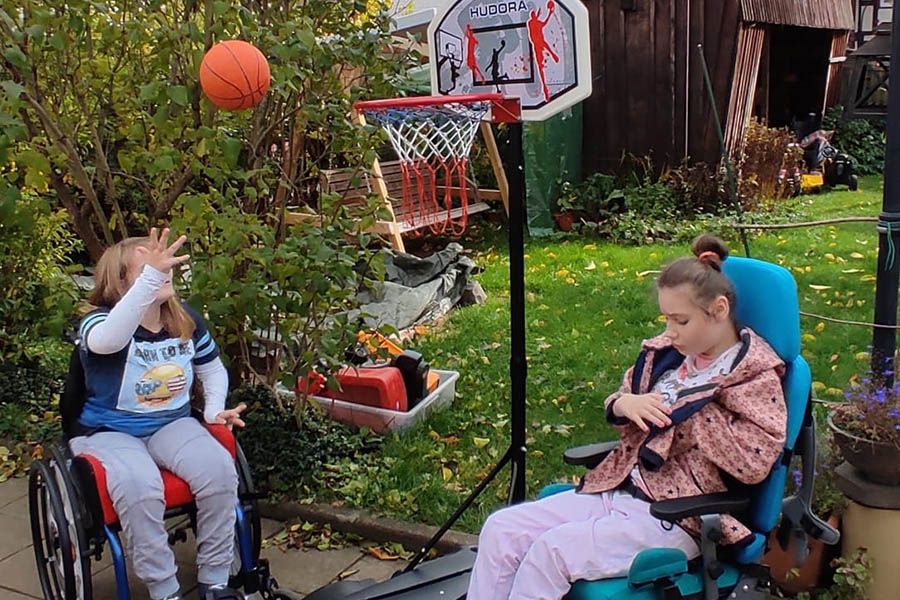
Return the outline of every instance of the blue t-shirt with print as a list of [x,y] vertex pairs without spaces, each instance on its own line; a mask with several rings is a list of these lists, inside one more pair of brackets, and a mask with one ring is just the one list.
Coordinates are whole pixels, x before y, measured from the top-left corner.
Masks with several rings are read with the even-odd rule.
[[101,308],[90,313],[82,320],[79,332],[86,388],[86,401],[78,423],[87,430],[103,429],[117,431],[140,437],[151,435],[168,423],[190,415],[190,392],[193,381],[193,366],[209,363],[220,355],[203,318],[188,305],[182,304],[196,324],[192,338],[186,341],[171,336],[164,328],[155,334],[139,325],[129,345],[114,354],[98,354],[88,350],[86,342],[89,331],[108,317],[109,309]]

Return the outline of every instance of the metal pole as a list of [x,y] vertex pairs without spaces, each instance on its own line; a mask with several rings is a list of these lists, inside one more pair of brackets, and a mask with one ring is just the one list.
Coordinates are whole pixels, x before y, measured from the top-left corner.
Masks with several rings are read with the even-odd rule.
[[[743,211],[739,200],[735,174],[730,158],[728,154],[717,107],[714,93],[702,44],[698,44],[697,47],[706,86],[707,92],[713,115],[720,146],[721,156],[725,163],[726,170],[731,196],[735,208],[738,224],[743,223]],[[751,257],[745,229],[739,229],[746,257]]]
[[525,499],[526,422],[525,409],[527,369],[525,351],[526,327],[525,323],[524,254],[524,198],[525,192],[522,141],[522,122],[509,123],[509,242],[511,352],[510,356],[511,402],[511,461],[512,469],[508,500],[511,505]]
[[[890,93],[888,100],[888,110],[886,128],[887,139],[885,157],[883,203],[878,225],[879,243],[874,316],[874,324],[897,325],[898,283],[900,279],[900,259],[896,256],[900,243],[900,93]],[[892,363],[896,348],[896,330],[878,327],[873,332],[872,369],[875,378],[886,387],[893,385]],[[895,2],[892,11],[893,18],[891,44],[891,70],[896,68],[900,73],[900,2]],[[893,61],[894,56],[898,58],[897,62]]]

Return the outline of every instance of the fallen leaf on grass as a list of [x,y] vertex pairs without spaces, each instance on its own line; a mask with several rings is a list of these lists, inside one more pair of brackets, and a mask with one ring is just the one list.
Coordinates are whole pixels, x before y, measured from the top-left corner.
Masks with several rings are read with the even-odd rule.
[[810,284],[809,287],[814,290],[819,291],[831,289],[831,286],[823,285]]
[[473,439],[473,443],[474,443],[476,447],[480,448],[484,447],[490,443],[490,440],[487,438],[474,437]]
[[865,257],[862,253],[856,252],[852,252],[850,255],[851,258],[858,259],[864,259]]
[[585,270],[588,271],[592,271],[596,269],[597,267],[594,261],[592,260],[586,265]]

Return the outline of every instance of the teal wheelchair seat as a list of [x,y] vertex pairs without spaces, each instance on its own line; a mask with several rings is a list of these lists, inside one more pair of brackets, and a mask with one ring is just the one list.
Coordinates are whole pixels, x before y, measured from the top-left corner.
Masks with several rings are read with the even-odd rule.
[[[725,493],[651,503],[651,514],[664,520],[675,520],[689,516],[699,517],[702,523],[701,556],[690,563],[682,550],[663,548],[647,549],[636,556],[626,576],[595,581],[576,581],[567,596],[566,600],[664,600],[684,598],[763,600],[769,588],[768,569],[760,563],[770,534],[781,521],[778,538],[781,545],[787,547],[788,538],[793,537],[799,542],[798,563],[805,558],[806,534],[830,544],[838,543],[839,533],[812,514],[810,506],[815,473],[815,425],[811,408],[811,372],[801,354],[798,299],[795,281],[787,270],[769,262],[732,256],[724,262],[723,271],[733,283],[737,298],[736,315],[739,323],[750,327],[767,340],[785,363],[786,369],[782,382],[788,415],[785,445],[781,456],[763,482],[744,491],[741,497]],[[721,536],[718,513],[739,512],[753,532],[749,542],[738,548],[722,548],[715,542]],[[566,463],[593,469],[619,442],[607,442],[570,449],[564,456]],[[783,497],[788,470],[794,455],[802,459],[803,483],[797,494],[787,499]],[[539,498],[572,489],[572,484],[551,484],[540,491]]]

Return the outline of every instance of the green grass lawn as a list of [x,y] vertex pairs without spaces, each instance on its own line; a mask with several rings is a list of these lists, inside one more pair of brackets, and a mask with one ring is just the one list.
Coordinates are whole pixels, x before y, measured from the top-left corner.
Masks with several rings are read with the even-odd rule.
[[[635,359],[641,340],[658,334],[664,327],[655,302],[654,272],[672,258],[689,253],[688,245],[619,246],[575,235],[566,237],[530,239],[526,241],[527,351],[528,494],[533,495],[545,484],[579,475],[581,471],[562,464],[561,455],[566,447],[608,439],[615,435],[604,418],[603,399],[618,386],[623,372]],[[387,436],[380,452],[356,463],[335,466],[337,495],[348,503],[431,524],[441,523],[502,455],[509,441],[509,284],[505,229],[481,228],[463,242],[485,271],[477,277],[489,295],[485,305],[460,309],[416,345],[435,367],[460,371],[454,405],[405,435]],[[872,320],[877,238],[872,222],[750,234],[751,255],[789,267],[798,282],[801,310],[837,318],[864,321]],[[871,341],[871,329],[801,318],[805,357],[810,362],[819,398],[838,400],[851,377],[868,369],[866,350]],[[878,216],[882,195],[880,178],[863,179],[860,192],[841,191],[797,198],[778,209],[779,221],[792,222],[853,215]],[[488,513],[504,502],[509,471],[505,471],[456,526],[476,532]],[[734,231],[725,236],[735,255],[743,254],[738,237]]]

